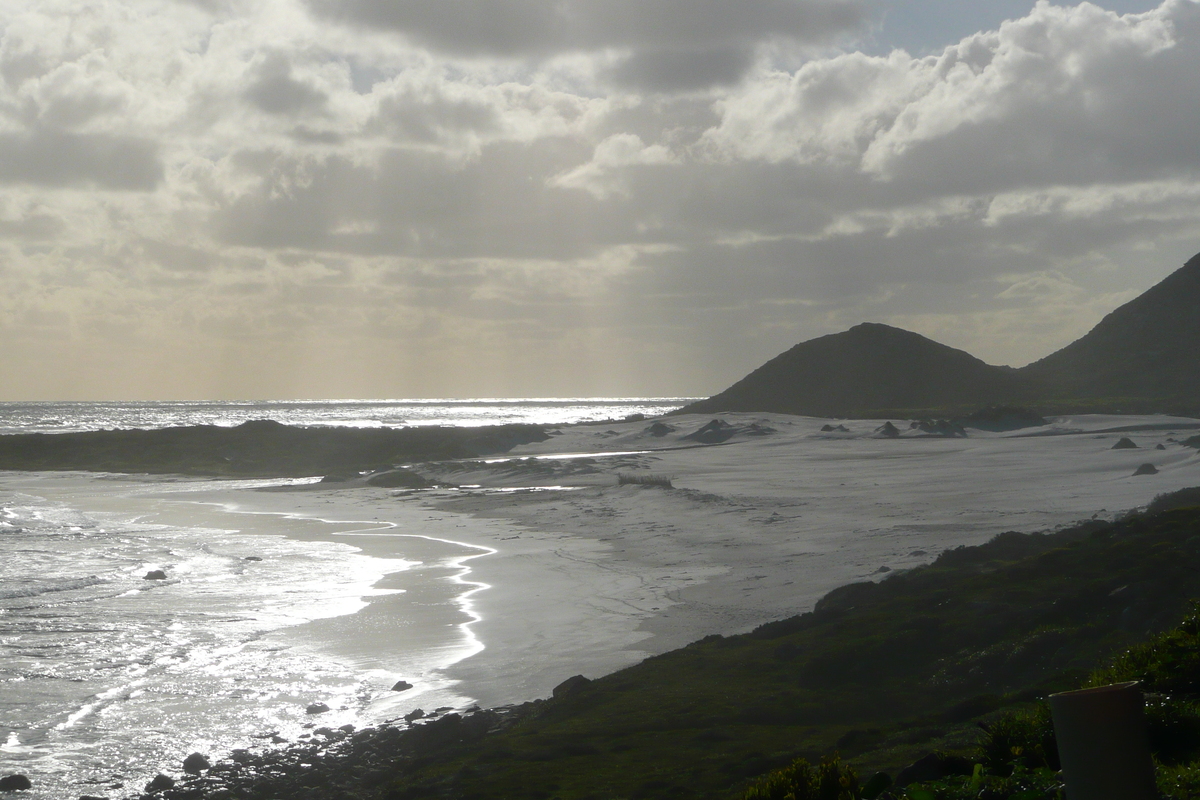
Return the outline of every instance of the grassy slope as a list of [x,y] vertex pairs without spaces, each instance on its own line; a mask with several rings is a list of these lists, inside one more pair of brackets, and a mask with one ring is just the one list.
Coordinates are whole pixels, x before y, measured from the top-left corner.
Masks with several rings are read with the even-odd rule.
[[948,551],[932,565],[874,584],[855,584],[830,593],[813,613],[767,625],[745,636],[710,638],[603,678],[564,698],[528,705],[523,723],[432,760],[398,762],[391,797],[590,798],[731,797],[754,776],[800,755],[812,757],[838,748],[866,773],[878,768],[894,770],[935,746],[966,746],[974,739],[974,720],[999,706],[1075,685],[1104,656],[1180,619],[1188,598],[1200,596],[1200,507],[1132,517],[1117,523],[1090,523],[1053,535],[1004,534],[985,546]]

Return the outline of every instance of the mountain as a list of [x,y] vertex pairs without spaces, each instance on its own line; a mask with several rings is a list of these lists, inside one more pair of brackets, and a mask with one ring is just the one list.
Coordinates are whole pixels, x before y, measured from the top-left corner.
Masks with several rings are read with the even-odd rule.
[[1028,399],[1032,390],[1015,369],[991,366],[969,354],[908,331],[877,323],[864,323],[845,331],[804,342],[781,354],[719,394],[681,409],[682,413],[709,413],[721,411],[766,411],[817,416],[856,416],[870,411],[968,406]]
[[1114,398],[1197,399],[1200,395],[1200,255],[1196,255],[1178,270],[1140,296],[1110,313],[1086,335],[1064,348],[1024,368],[1020,372],[1052,388],[1052,397],[1079,398]]
[[871,416],[869,412],[913,410],[960,410],[1006,403],[1040,404],[1058,408],[1105,409],[1104,401],[1145,412],[1194,408],[1200,400],[1200,258],[1199,254],[1153,288],[1107,315],[1091,332],[1065,348],[1021,369],[989,365],[965,352],[938,343],[917,334],[878,323],[864,323],[845,331],[801,343],[771,360],[719,394],[680,409],[678,413],[711,413],[723,411],[759,411],[821,416]]

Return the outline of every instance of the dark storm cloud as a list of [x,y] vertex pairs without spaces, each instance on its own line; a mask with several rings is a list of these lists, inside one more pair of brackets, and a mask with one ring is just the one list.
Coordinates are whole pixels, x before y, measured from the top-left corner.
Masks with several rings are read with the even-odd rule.
[[868,14],[866,4],[857,0],[687,0],[387,0],[307,0],[318,14],[360,25],[399,32],[419,44],[450,55],[525,58],[581,51],[628,50],[628,58],[610,73],[619,83],[652,90],[701,88],[735,81],[745,73],[759,44],[777,39],[807,45],[827,44],[866,25]]
[[158,157],[158,148],[154,142],[137,137],[100,134],[83,134],[49,130],[36,130],[31,132],[0,134],[0,183],[21,183],[49,186],[93,185],[105,189],[146,191],[154,189],[163,178],[163,168]]

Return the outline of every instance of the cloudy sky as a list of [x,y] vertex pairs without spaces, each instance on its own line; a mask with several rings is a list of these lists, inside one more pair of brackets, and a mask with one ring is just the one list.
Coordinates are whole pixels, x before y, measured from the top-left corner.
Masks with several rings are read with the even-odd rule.
[[1119,0],[1073,6],[1003,0],[142,0],[0,0],[0,399],[114,399],[710,395],[798,341],[875,320],[914,330],[995,363],[1022,365],[1065,345],[1200,250],[1200,2]]

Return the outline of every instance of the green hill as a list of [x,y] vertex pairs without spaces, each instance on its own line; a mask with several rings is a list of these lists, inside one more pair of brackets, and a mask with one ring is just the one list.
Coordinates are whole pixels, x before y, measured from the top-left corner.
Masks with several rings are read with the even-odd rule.
[[777,356],[721,393],[680,409],[678,413],[713,413],[725,411],[775,412],[832,417],[912,416],[958,413],[999,404],[1030,404],[1046,411],[1080,411],[1196,413],[1200,401],[1200,263],[1200,254],[1153,288],[1107,315],[1091,332],[1065,348],[1021,369],[989,365],[965,352],[935,342],[917,334],[877,323],[864,323],[844,332],[806,341]]

